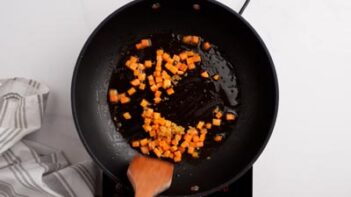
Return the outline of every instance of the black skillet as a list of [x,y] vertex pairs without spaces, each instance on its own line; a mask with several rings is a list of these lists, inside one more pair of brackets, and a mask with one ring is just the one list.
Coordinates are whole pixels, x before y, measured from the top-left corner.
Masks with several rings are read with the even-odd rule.
[[[208,153],[212,159],[202,158],[196,162],[186,160],[180,164],[176,165],[175,174],[171,188],[161,195],[168,196],[204,196],[214,192],[235,181],[249,169],[262,152],[270,137],[274,126],[278,107],[278,86],[274,66],[268,51],[258,34],[239,14],[224,5],[212,0],[140,0],[131,2],[114,12],[99,25],[88,39],[79,56],[73,76],[72,87],[72,110],[76,126],[82,141],[95,162],[113,179],[128,183],[126,176],[126,170],[130,161],[137,152],[131,148],[127,140],[123,137],[112,118],[107,100],[107,93],[111,77],[123,59],[127,48],[143,38],[160,33],[172,32],[176,34],[185,34],[198,35],[216,44],[227,61],[232,65],[231,70],[236,76],[236,80],[239,93],[235,99],[239,102],[235,109],[240,114],[234,125],[227,131],[229,134],[223,143]],[[195,185],[200,187],[198,191],[191,191],[190,188]],[[194,9],[194,4],[199,4],[200,10]]]

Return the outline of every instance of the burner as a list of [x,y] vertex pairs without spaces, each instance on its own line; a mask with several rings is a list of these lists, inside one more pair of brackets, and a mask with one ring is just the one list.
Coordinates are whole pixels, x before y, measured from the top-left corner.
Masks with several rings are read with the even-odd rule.
[[[234,197],[232,196],[239,197],[252,197],[252,177],[253,173],[252,168],[246,172],[242,177],[232,184],[227,187],[223,188],[223,189],[208,196],[209,197]],[[119,183],[117,183],[113,181],[104,174],[103,177],[103,197],[133,197],[133,192],[130,187],[127,187]]]

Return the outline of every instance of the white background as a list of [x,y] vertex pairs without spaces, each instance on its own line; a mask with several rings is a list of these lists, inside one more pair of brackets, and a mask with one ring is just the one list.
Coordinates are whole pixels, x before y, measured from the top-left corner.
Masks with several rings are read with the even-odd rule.
[[[280,88],[280,102],[279,113],[275,129],[267,148],[254,166],[254,197],[272,197],[291,196],[308,197],[351,196],[351,47],[351,0],[294,0],[288,1],[266,0],[253,0],[243,15],[260,34],[270,51],[276,66]],[[49,146],[63,150],[72,162],[89,159],[79,140],[73,123],[70,106],[70,86],[73,68],[79,52],[90,33],[109,14],[128,1],[112,0],[33,0],[29,1],[11,0],[0,0],[0,78],[23,77],[36,79],[48,85],[51,91],[46,112],[46,122],[42,129],[30,137]],[[237,6],[237,0],[226,0],[222,2],[233,8]]]

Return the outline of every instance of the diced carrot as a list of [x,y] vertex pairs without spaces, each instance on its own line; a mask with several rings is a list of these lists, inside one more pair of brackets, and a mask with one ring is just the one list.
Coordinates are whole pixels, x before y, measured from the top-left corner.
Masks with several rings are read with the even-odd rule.
[[144,117],[146,115],[144,114],[146,111],[145,109],[143,113],[142,116],[143,114],[144,119],[144,124],[146,125],[150,125],[152,121],[152,120],[153,119],[149,118],[151,116],[147,117]]
[[192,59],[194,63],[200,62],[201,60],[201,56],[197,54],[193,56]]
[[194,51],[186,51],[187,56],[189,57],[194,55],[195,54]]
[[156,145],[155,141],[150,141],[148,144],[149,150],[151,150],[155,149]]
[[127,120],[131,119],[132,117],[129,112],[125,112],[124,114],[123,112],[123,117]]
[[180,146],[183,148],[185,148],[189,146],[189,142],[185,141],[183,143],[182,142]]
[[170,88],[166,90],[167,94],[170,95],[174,94],[175,93],[173,88]]
[[180,61],[180,57],[178,55],[174,54],[172,59],[175,61],[179,62]]
[[204,142],[200,141],[198,142],[196,142],[195,145],[197,148],[200,148],[204,146]]
[[190,44],[192,41],[192,36],[188,35],[187,36],[183,36],[182,41],[184,44]]
[[156,120],[160,118],[161,116],[162,115],[158,112],[154,112],[153,115],[155,117],[152,117]]
[[[146,132],[150,132],[152,129],[153,128],[149,125],[143,125],[143,127]],[[150,133],[150,135],[151,135],[151,134]]]
[[172,145],[177,146],[179,142],[179,140],[174,139],[171,141]]
[[119,99],[117,90],[115,89],[110,89],[109,92],[109,98],[110,102],[115,103],[117,103]]
[[142,99],[141,103],[140,104],[143,108],[147,107],[149,104],[149,103],[146,99]]
[[195,149],[194,147],[188,147],[188,153],[190,154],[194,153]]
[[162,56],[164,52],[164,50],[160,49],[159,48],[156,52],[157,57],[158,56]]
[[161,91],[156,91],[155,93],[155,97],[161,97],[162,93]]
[[153,75],[150,75],[146,78],[148,78],[149,84],[151,86],[155,84],[154,78]]
[[132,71],[133,71],[137,70],[138,66],[138,64],[136,63],[131,63],[129,67]]
[[166,63],[165,66],[172,74],[177,74],[178,70],[178,68],[169,63]]
[[152,66],[152,61],[150,60],[146,60],[145,59],[144,64],[146,68],[151,68]]
[[182,147],[178,147],[178,151],[181,151],[179,152],[184,153],[186,149],[187,148]]
[[234,121],[236,118],[236,116],[232,113],[227,113],[226,116],[226,120],[230,121]]
[[161,76],[157,76],[155,79],[156,83],[160,83],[164,81],[163,80]]
[[137,50],[143,49],[144,47],[141,43],[137,43],[135,46]]
[[125,62],[125,66],[130,67],[131,62],[132,61],[128,60]]
[[203,134],[207,134],[208,130],[207,132],[207,129],[204,129],[204,128],[200,130],[200,133]]
[[221,135],[217,135],[214,137],[214,141],[218,142],[222,141],[222,136]]
[[133,75],[137,77],[138,77],[138,76],[141,72],[141,71],[137,69],[133,71]]
[[163,155],[164,157],[168,158],[171,154],[172,153],[168,150],[164,152]]
[[138,75],[138,79],[141,81],[144,81],[146,78],[146,74],[145,73],[141,73]]
[[218,119],[222,118],[223,115],[221,111],[217,111],[219,112],[216,112],[215,117]]
[[173,161],[174,159],[174,162],[180,162],[181,161],[181,157],[174,157]]
[[188,65],[188,69],[191,70],[195,69],[196,67],[197,66],[193,63],[189,64]]
[[145,70],[145,65],[140,63],[138,65],[138,70],[142,70],[141,71]]
[[132,62],[130,63],[134,63],[138,62],[138,57],[134,56],[130,56],[130,59],[128,59]]
[[174,153],[175,157],[181,157],[181,155],[182,155],[180,151],[175,151]]
[[140,80],[139,79],[135,79],[130,82],[131,84],[131,85],[135,86],[139,86],[140,84]]
[[157,104],[161,102],[161,98],[159,97],[155,97],[154,99],[154,103]]
[[132,147],[134,147],[135,148],[140,146],[140,145],[139,141],[133,141],[132,143]]
[[156,131],[155,130],[151,130],[149,133],[150,136],[153,137],[156,135]]
[[153,84],[155,85],[151,85],[151,88],[150,86],[151,91],[155,92],[155,90],[156,92],[158,88],[157,85]]
[[168,62],[170,59],[170,55],[167,53],[163,53],[162,57],[164,61]]
[[191,43],[195,45],[197,45],[199,42],[200,38],[197,36],[192,36],[191,39]]
[[127,93],[131,96],[132,95],[136,92],[136,89],[134,87],[130,87],[132,88],[128,89]]
[[196,143],[196,142],[200,141],[200,137],[196,135],[194,137],[193,135],[192,141]]
[[130,98],[124,95],[125,96],[120,96],[119,98],[121,103],[123,104],[128,103],[130,102]]
[[212,128],[212,124],[210,123],[206,123],[206,127],[205,125],[206,129],[211,129]]
[[153,151],[154,152],[156,156],[160,158],[162,153],[161,152],[158,148],[154,148]]
[[178,149],[179,148],[175,145],[173,146],[169,149],[173,152],[177,151]]
[[157,77],[161,77],[162,79],[162,76],[161,71],[155,71],[154,74],[155,79]]
[[144,47],[149,47],[153,44],[152,43],[150,39],[142,39],[141,41],[141,45]]
[[145,138],[141,140],[140,141],[140,145],[142,146],[146,146],[148,144],[148,140],[149,139]]
[[199,121],[197,125],[198,130],[199,129],[202,129],[205,124],[205,122],[203,121]]
[[146,83],[141,83],[139,86],[140,91],[141,90],[145,90],[146,85],[144,84]]
[[154,112],[153,109],[149,108],[148,108],[145,110],[144,111],[145,115],[144,113],[145,117],[149,117],[149,118],[153,117]]
[[171,80],[167,79],[163,81],[163,88],[165,89],[169,88],[172,84],[171,85]]
[[174,138],[176,138],[174,139],[178,141],[181,140],[181,138],[182,138],[180,134],[176,134]]
[[201,74],[202,77],[205,78],[209,78],[209,75],[207,71],[203,71]]
[[216,126],[220,126],[221,124],[221,119],[212,119],[212,125]]
[[206,134],[201,134],[199,138],[200,143],[201,142],[205,141],[206,137]]
[[213,79],[217,81],[219,80],[220,76],[217,74],[213,76]]
[[190,142],[192,138],[192,136],[188,134],[187,133],[184,137],[184,142]]
[[202,46],[203,50],[208,51],[211,47],[210,43],[208,42],[204,42]]
[[187,58],[186,61],[187,65],[189,66],[189,65],[194,63],[193,59],[191,58]]
[[140,148],[142,153],[148,155],[149,155],[149,151],[148,147],[144,146],[143,146]]
[[188,66],[185,64],[181,64],[178,66],[178,70],[185,72],[187,70]]
[[184,51],[183,53],[180,53],[179,56],[181,60],[186,60],[188,56],[187,55]]
[[195,158],[199,158],[199,153],[198,152],[194,152],[193,154],[192,152],[192,157]]

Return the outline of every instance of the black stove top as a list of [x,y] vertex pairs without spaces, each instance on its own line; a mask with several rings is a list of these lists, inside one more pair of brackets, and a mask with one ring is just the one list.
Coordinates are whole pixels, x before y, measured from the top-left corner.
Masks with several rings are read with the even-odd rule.
[[[234,197],[232,196],[239,197],[252,197],[252,177],[253,173],[252,168],[245,173],[242,177],[232,184],[218,191],[213,194],[209,195],[209,197]],[[133,197],[133,192],[130,187],[126,187],[109,179],[106,175],[103,175],[103,197]]]

